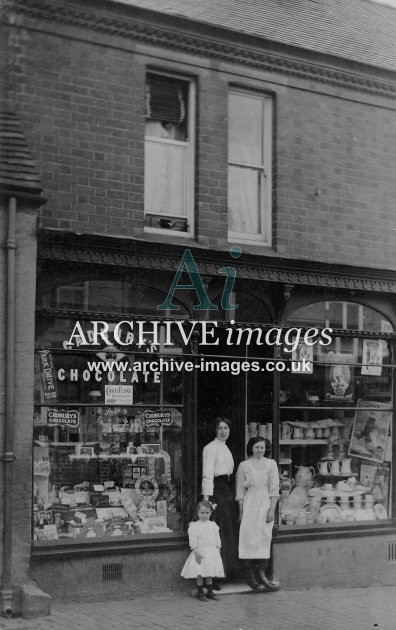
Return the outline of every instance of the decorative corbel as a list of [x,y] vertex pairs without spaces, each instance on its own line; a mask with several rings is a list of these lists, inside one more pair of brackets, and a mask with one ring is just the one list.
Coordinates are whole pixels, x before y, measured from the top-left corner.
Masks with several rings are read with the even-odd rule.
[[295,286],[294,284],[285,284],[284,287],[283,296],[285,301],[288,301]]

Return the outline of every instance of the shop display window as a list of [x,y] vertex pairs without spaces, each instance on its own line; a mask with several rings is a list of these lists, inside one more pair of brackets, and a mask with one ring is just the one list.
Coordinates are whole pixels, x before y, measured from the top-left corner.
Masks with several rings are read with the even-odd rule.
[[[281,493],[279,507],[280,529],[319,528],[372,523],[389,520],[392,516],[391,498],[393,409],[392,404],[392,343],[385,335],[393,330],[387,319],[371,309],[355,304],[326,302],[301,309],[287,324],[339,326],[353,326],[355,330],[366,330],[367,334],[360,336],[339,332],[328,346],[300,344],[290,357],[286,353],[282,356],[289,368],[280,375],[280,424],[279,428]],[[299,373],[298,364],[305,355],[312,367],[305,373]]]
[[[152,536],[163,537],[183,530],[182,505],[185,492],[182,470],[183,450],[183,375],[174,371],[147,369],[147,362],[162,359],[164,363],[172,361],[181,351],[180,339],[173,336],[172,355],[148,338],[139,344],[132,342],[126,347],[107,346],[104,342],[95,348],[66,343],[76,323],[76,319],[46,311],[37,314],[37,338],[35,358],[35,377],[33,433],[33,539],[36,546],[65,544],[69,541],[113,540],[117,537],[131,540]],[[80,318],[81,334],[89,338],[92,320]],[[80,293],[87,292],[87,283],[83,283],[71,294],[73,306]],[[70,293],[57,290],[58,297],[67,301]],[[120,336],[128,334],[127,330],[120,330]],[[118,366],[110,368],[113,361]]]
[[34,420],[34,539],[39,545],[48,541],[116,537],[133,537],[173,532],[181,530],[182,456],[181,450],[182,414],[178,407],[116,406],[37,407]]

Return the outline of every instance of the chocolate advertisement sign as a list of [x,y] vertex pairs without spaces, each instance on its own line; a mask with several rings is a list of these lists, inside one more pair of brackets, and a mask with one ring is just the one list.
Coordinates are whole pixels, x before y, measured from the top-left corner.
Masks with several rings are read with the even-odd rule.
[[145,410],[144,412],[145,426],[153,426],[161,424],[164,425],[171,425],[173,421],[173,415],[172,410],[161,411]]
[[58,397],[55,368],[54,365],[53,356],[50,350],[42,350],[38,352],[40,359],[40,367],[41,385],[43,400],[46,401],[57,401]]
[[77,427],[79,426],[80,418],[80,413],[76,410],[66,410],[48,409],[47,421],[49,425],[60,425],[64,426]]
[[327,361],[332,364],[327,366],[325,372],[325,400],[328,402],[353,402],[354,398],[354,368],[348,364],[353,361],[353,356],[348,353],[331,353],[327,354]]

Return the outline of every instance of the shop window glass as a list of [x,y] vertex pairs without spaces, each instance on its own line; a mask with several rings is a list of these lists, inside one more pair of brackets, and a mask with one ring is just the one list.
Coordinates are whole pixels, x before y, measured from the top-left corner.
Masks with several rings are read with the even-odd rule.
[[[120,537],[131,540],[153,536],[170,536],[184,528],[181,508],[184,495],[182,468],[183,404],[183,375],[175,371],[156,371],[154,363],[161,358],[166,363],[180,357],[183,345],[178,332],[172,331],[172,349],[163,347],[161,332],[158,345],[153,345],[149,336],[141,344],[137,338],[129,343],[127,348],[102,342],[99,347],[82,349],[77,343],[71,346],[66,343],[76,323],[75,319],[57,316],[48,309],[37,314],[33,438],[34,461],[33,484],[34,490],[33,507],[34,544],[38,546],[70,544],[76,539],[81,543],[95,538],[105,541]],[[54,291],[49,302],[58,308],[68,304],[74,307],[110,306],[110,282],[93,283],[78,283],[80,303],[64,296],[77,295],[66,291]],[[117,312],[117,299],[123,295],[124,304],[134,304],[134,295],[125,284],[115,283],[113,295],[113,311]],[[164,299],[162,294],[148,292],[149,299],[140,303],[141,311],[147,312]],[[89,340],[94,315],[87,313],[87,320],[80,319],[82,334]],[[127,324],[120,327],[120,338],[125,339],[130,331]]]
[[394,328],[389,319],[376,310],[364,305],[350,302],[332,301],[326,301],[307,305],[296,310],[286,323],[288,325],[327,327],[342,329],[360,330],[370,332],[393,332]]
[[[369,333],[359,337],[344,336],[341,331],[328,346],[300,344],[291,355],[285,352],[282,357],[288,367],[280,376],[280,473],[281,477],[280,524],[281,529],[324,528],[363,524],[374,525],[392,518],[391,492],[393,411],[392,382],[393,348],[391,339],[381,339]],[[393,328],[390,322],[378,312],[359,304],[343,302],[326,302],[303,307],[290,317],[287,324],[291,326],[315,326],[322,325],[371,331],[391,332]],[[305,357],[310,363],[310,370],[299,372],[299,361]]]
[[182,483],[181,454],[182,414],[178,407],[135,406],[124,404],[120,399],[120,404],[97,406],[74,405],[73,407],[43,406],[36,408],[34,424],[34,540],[39,544],[55,541],[63,542],[77,538],[81,541],[95,537],[106,538],[111,536],[136,537],[152,534],[164,534],[181,530],[180,510]]

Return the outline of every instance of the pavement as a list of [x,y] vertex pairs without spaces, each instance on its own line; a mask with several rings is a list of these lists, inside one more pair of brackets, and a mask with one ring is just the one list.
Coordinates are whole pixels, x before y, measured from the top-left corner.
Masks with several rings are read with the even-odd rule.
[[365,588],[315,588],[269,593],[222,593],[219,601],[201,602],[189,595],[175,592],[154,593],[128,601],[52,603],[51,616],[32,620],[0,618],[0,630],[220,630],[396,630],[396,586],[373,586]]

